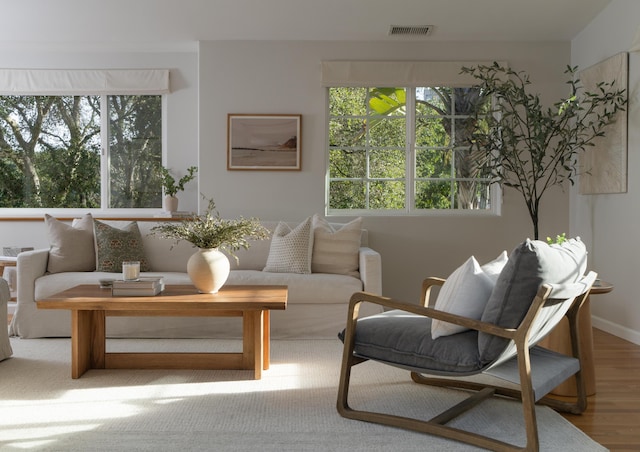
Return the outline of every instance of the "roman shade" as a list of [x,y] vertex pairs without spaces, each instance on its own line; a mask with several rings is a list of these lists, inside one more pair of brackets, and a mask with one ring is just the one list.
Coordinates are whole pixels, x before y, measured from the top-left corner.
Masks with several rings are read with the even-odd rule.
[[52,69],[0,69],[0,95],[145,95],[155,95],[169,93],[169,69],[134,69],[112,70],[74,70]]
[[468,74],[460,74],[462,67],[494,64],[489,61],[443,62],[423,61],[322,61],[322,86],[329,87],[369,87],[373,86],[394,87],[413,87],[436,86],[466,87],[476,84],[477,80]]

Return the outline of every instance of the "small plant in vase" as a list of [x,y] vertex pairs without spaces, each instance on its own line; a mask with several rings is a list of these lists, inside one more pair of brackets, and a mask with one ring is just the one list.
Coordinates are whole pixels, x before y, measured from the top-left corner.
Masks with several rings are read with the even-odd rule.
[[187,264],[187,273],[198,290],[203,293],[217,293],[227,279],[230,271],[230,266],[228,258],[224,251],[238,260],[235,251],[250,248],[250,240],[262,240],[270,237],[270,231],[263,226],[257,218],[251,218],[225,219],[221,218],[214,201],[209,199],[206,211],[202,215],[194,214],[178,222],[163,223],[151,228],[151,234],[174,240],[175,242],[186,241],[199,249],[195,254],[191,256]]
[[177,193],[184,190],[185,185],[196,177],[195,174],[198,170],[197,166],[192,166],[187,169],[187,174],[176,181],[176,180],[167,167],[160,167],[160,174],[162,182],[162,187],[164,192],[163,205],[163,210],[170,212],[174,212],[177,211],[178,203]]

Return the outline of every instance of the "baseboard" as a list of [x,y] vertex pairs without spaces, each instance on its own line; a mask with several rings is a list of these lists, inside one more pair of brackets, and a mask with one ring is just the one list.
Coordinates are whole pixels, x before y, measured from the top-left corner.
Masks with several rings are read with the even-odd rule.
[[631,329],[612,322],[601,318],[596,316],[592,316],[592,323],[593,327],[594,327],[638,345],[640,345],[640,332]]

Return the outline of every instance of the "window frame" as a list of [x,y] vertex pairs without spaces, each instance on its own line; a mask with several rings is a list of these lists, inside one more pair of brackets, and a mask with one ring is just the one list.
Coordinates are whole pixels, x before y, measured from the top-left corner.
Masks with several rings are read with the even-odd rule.
[[[330,114],[330,89],[337,86],[327,86],[324,93],[325,101],[325,182],[325,215],[334,217],[341,216],[391,217],[396,216],[408,217],[413,216],[419,217],[428,216],[471,216],[475,217],[492,216],[501,216],[502,190],[499,184],[494,182],[489,184],[489,194],[491,202],[490,209],[462,209],[458,208],[440,209],[415,209],[415,185],[417,180],[416,171],[416,149],[415,144],[416,120],[416,87],[408,86],[397,86],[398,88],[403,87],[406,91],[406,122],[405,131],[406,135],[405,146],[405,209],[330,209],[330,184],[332,180],[330,176],[331,162],[331,150],[329,140],[331,115]],[[348,87],[370,89],[374,86],[348,86]],[[457,179],[447,179],[453,181]]]
[[[169,69],[81,69],[77,70],[55,69],[0,69],[0,95],[25,96],[101,96],[101,138],[100,173],[101,181],[109,181],[109,127],[105,127],[109,122],[108,105],[104,100],[108,95],[161,95],[161,157],[164,165],[167,157],[167,96],[170,92]],[[8,208],[0,207],[0,219],[29,218],[41,217],[45,213],[61,217],[77,216],[88,212],[101,217],[119,218],[124,217],[153,217],[162,207],[144,208],[109,208],[109,184],[101,183],[100,192],[102,205],[98,208]]]

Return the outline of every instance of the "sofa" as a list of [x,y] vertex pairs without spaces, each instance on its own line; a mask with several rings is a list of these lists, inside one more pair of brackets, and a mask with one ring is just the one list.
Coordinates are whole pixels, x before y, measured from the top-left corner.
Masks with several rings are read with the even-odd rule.
[[[335,338],[336,332],[344,328],[349,299],[354,292],[363,291],[381,295],[381,254],[368,247],[368,231],[361,228],[361,218],[345,224],[333,224],[315,214],[299,224],[262,220],[263,225],[272,232],[271,239],[251,242],[250,248],[236,251],[237,260],[230,256],[231,272],[225,285],[288,285],[288,304],[286,310],[271,312],[271,333],[273,338]],[[87,215],[70,223],[46,216],[45,224],[51,245],[48,249],[38,249],[20,253],[17,260],[17,305],[10,327],[10,335],[23,338],[70,337],[71,316],[69,311],[37,309],[36,301],[79,284],[99,284],[99,280],[108,278],[121,279],[121,274],[105,264],[97,235],[96,224],[119,234],[133,231],[138,234],[125,251],[138,247],[136,259],[142,261],[142,276],[162,276],[166,284],[191,284],[186,271],[188,258],[196,251],[188,242],[174,242],[150,233],[160,219],[150,219],[131,221],[99,220]],[[170,338],[229,338],[242,337],[242,323],[240,318],[140,317],[107,317],[107,337]],[[296,244],[309,261],[306,272],[301,272],[297,266],[292,273],[280,265],[270,271],[264,271],[269,262],[286,262],[290,257],[291,236],[298,240]],[[365,315],[377,314],[375,307],[361,313]],[[112,237],[101,242],[116,243],[118,239]],[[131,256],[118,255],[123,260],[131,260]]]

